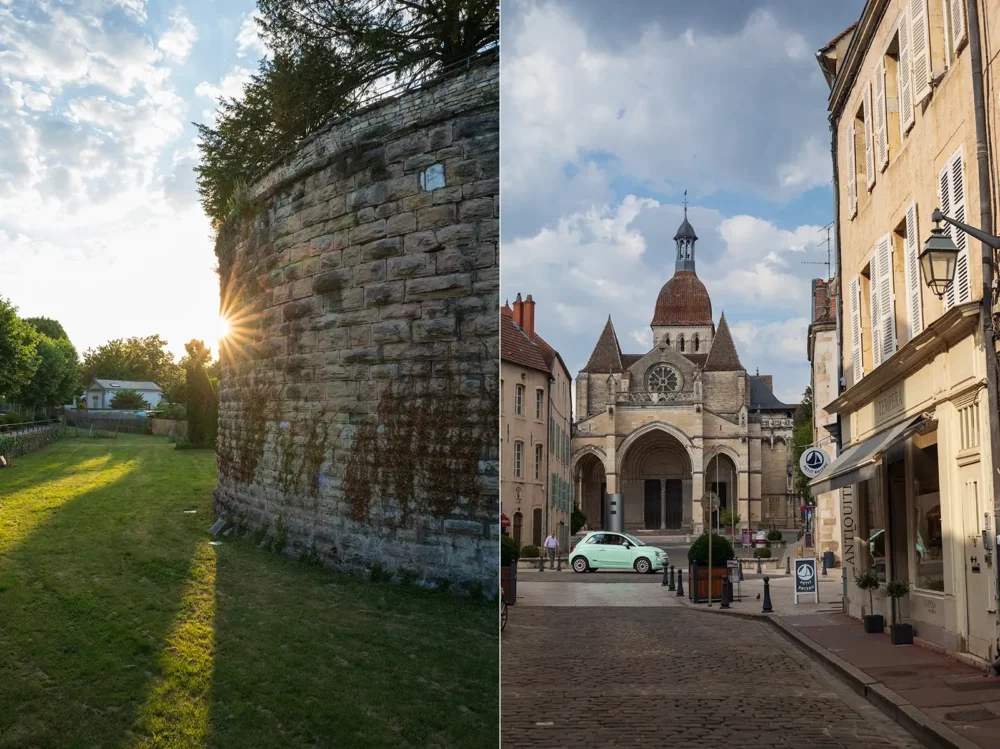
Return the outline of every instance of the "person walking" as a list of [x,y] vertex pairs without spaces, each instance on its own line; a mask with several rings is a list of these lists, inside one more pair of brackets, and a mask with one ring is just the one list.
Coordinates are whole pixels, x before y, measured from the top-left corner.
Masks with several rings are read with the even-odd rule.
[[554,531],[545,540],[544,545],[548,554],[550,565],[550,569],[554,569],[555,565],[555,558],[559,544]]

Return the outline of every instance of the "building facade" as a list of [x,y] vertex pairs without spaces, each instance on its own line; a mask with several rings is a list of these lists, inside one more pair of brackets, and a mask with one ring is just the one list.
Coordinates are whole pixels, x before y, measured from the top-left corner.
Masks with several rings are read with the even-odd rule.
[[[834,282],[839,310],[843,380],[840,392],[824,408],[840,420],[840,456],[811,484],[814,497],[840,492],[842,558],[847,572],[846,608],[856,617],[868,608],[868,597],[854,586],[854,572],[869,571],[881,581],[898,580],[910,583],[912,592],[901,600],[901,617],[913,625],[917,637],[990,661],[997,656],[995,532],[985,344],[982,335],[982,273],[979,244],[957,230],[948,230],[960,250],[954,282],[941,299],[926,286],[917,260],[936,207],[951,217],[979,225],[973,215],[981,197],[975,154],[982,137],[975,124],[973,78],[965,0],[871,0],[858,23],[818,53],[831,88],[829,111],[833,133],[838,269]],[[890,617],[889,599],[875,595],[874,612]]]
[[[808,358],[811,365],[811,388],[813,403],[812,439],[814,445],[827,453],[831,462],[838,456],[836,416],[827,411],[827,406],[839,395],[839,375],[840,359],[835,308],[828,281],[815,279],[812,286],[812,308],[811,321],[808,331]],[[838,566],[842,564],[842,537],[839,490],[833,490],[815,497],[814,524],[817,551],[819,556],[831,551]]]
[[140,394],[150,408],[159,404],[163,396],[162,388],[154,382],[144,381],[131,381],[100,379],[94,378],[87,388],[84,397],[88,409],[100,410],[113,408],[111,404],[117,393],[123,390],[133,390]]
[[709,513],[707,493],[715,492],[720,510],[735,510],[740,519],[738,527],[798,527],[799,503],[792,493],[791,442],[795,406],[783,403],[773,395],[770,375],[752,375],[742,366],[724,314],[716,327],[709,294],[695,271],[696,235],[686,216],[676,234],[675,272],[660,291],[652,317],[653,348],[641,354],[623,354],[610,316],[586,366],[577,376],[572,462],[576,502],[585,514],[588,529],[609,527],[609,495],[620,495],[625,514],[621,529],[632,532],[702,533],[707,521],[718,524],[719,513]]
[[570,374],[561,357],[535,330],[535,303],[530,294],[523,301],[519,293],[512,308],[506,303],[501,312],[501,510],[506,533],[516,541],[519,547],[530,545],[540,546],[548,533],[555,532],[561,548],[567,550],[570,537],[573,501],[569,467],[572,414]]

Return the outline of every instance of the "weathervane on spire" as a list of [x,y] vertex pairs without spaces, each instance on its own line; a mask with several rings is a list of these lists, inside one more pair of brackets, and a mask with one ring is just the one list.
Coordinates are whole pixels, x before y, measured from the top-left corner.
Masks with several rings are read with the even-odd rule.
[[683,201],[684,211],[685,219],[687,215],[687,207],[688,203],[687,196],[687,190],[685,190],[684,193],[684,197]]

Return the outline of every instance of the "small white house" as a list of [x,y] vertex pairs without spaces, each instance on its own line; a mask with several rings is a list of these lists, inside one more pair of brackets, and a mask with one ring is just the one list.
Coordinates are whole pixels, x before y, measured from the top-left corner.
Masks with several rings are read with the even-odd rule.
[[150,408],[155,407],[163,398],[162,388],[153,382],[130,381],[101,379],[95,378],[88,387],[85,394],[88,409],[110,409],[112,401],[116,393],[125,390],[134,390],[140,393]]

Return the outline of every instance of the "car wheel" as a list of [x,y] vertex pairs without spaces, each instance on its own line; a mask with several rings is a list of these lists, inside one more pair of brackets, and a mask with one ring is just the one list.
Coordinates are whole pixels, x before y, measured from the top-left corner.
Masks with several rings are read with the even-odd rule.
[[649,560],[645,558],[640,558],[635,562],[634,566],[636,571],[641,574],[645,574],[651,572],[652,566]]
[[578,556],[573,560],[572,565],[573,570],[578,573],[583,573],[588,571],[589,567],[588,562],[586,558],[582,556]]

